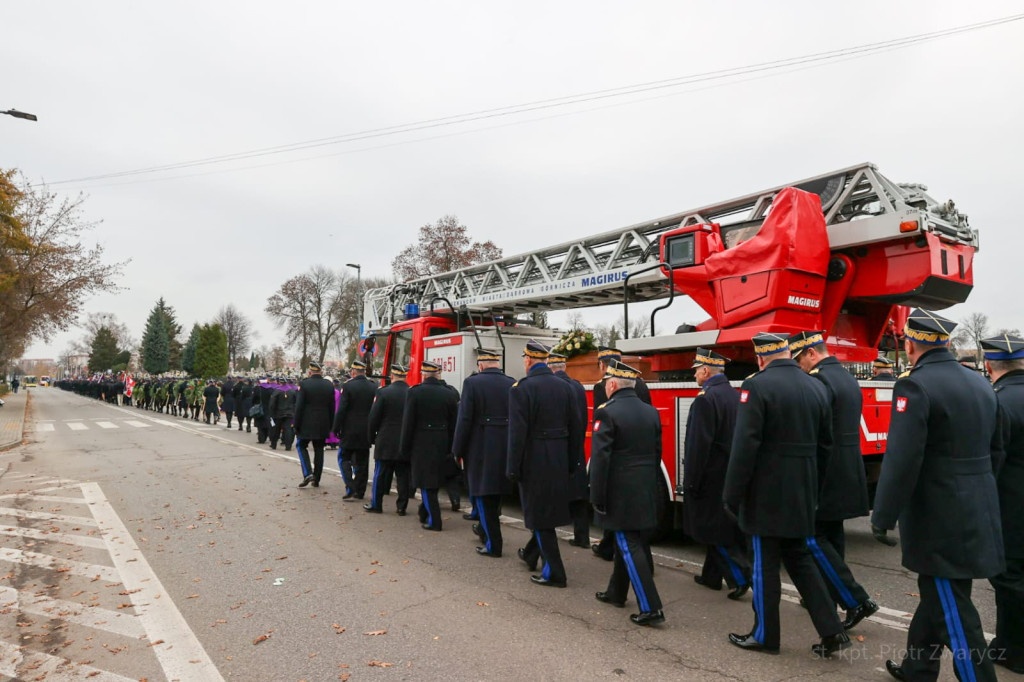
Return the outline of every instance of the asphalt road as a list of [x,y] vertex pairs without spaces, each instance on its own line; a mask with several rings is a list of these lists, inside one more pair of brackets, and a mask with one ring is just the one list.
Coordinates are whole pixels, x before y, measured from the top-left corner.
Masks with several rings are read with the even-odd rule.
[[[783,648],[780,657],[742,652],[727,644],[727,632],[748,632],[753,620],[749,596],[737,604],[692,582],[704,551],[675,540],[656,546],[657,580],[668,622],[658,628],[639,628],[628,621],[636,601],[619,610],[594,601],[593,592],[604,589],[612,567],[585,550],[561,545],[569,576],[568,589],[537,588],[513,551],[528,539],[514,507],[505,508],[505,557],[496,560],[475,555],[476,538],[460,513],[445,512],[443,533],[422,531],[414,514],[398,518],[389,499],[383,515],[364,514],[360,503],[345,502],[332,451],[328,451],[329,475],[320,489],[295,487],[301,477],[293,453],[257,445],[251,434],[129,408],[116,408],[54,389],[33,390],[26,444],[0,456],[0,679],[181,680],[545,679],[884,680],[883,659],[899,655],[916,598],[916,580],[899,566],[899,552],[874,543],[862,522],[851,524],[848,552],[856,575],[885,609],[857,628],[855,646],[833,660],[818,660],[808,652],[816,634],[791,592],[782,606]],[[995,629],[991,588],[979,581],[974,592],[987,633]],[[941,680],[954,680],[948,655]],[[1019,678],[1000,669],[1002,681]]]

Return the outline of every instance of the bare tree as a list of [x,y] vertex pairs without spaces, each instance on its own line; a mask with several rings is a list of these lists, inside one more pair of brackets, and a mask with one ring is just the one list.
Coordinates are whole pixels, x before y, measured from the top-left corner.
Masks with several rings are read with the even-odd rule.
[[[307,273],[287,280],[268,300],[265,311],[279,328],[284,327],[288,344],[299,345],[303,357],[308,357],[308,352],[311,334],[310,317],[313,304],[313,283]],[[261,356],[266,357],[261,348]]]
[[426,224],[420,228],[417,243],[406,246],[392,261],[392,267],[395,277],[400,281],[415,279],[431,274],[447,272],[471,265],[482,263],[502,258],[502,250],[491,241],[483,242],[472,242],[466,226],[461,224],[455,215],[445,215],[434,224]]
[[281,346],[274,346],[270,353],[268,362],[274,371],[279,372],[284,369],[286,358],[284,350]]
[[113,333],[118,348],[124,350],[137,350],[138,343],[131,334],[127,325],[118,321],[116,315],[107,312],[89,313],[83,326],[85,333],[81,339],[71,343],[71,350],[76,354],[86,354],[90,352],[97,333],[102,328],[106,328]]
[[324,266],[316,265],[309,272],[289,280],[269,299],[265,310],[279,327],[284,326],[290,343],[301,343],[303,357],[309,357],[311,349],[322,363],[333,340],[346,325],[352,325],[357,310],[354,280],[346,272],[338,273]]
[[988,325],[989,321],[987,315],[980,313],[972,313],[961,320],[953,335],[952,341],[957,348],[974,354],[976,358],[980,358],[982,353],[980,341],[989,335]]
[[221,308],[214,319],[215,323],[219,325],[227,337],[228,349],[228,357],[232,360],[249,350],[252,333],[252,322],[231,303]]

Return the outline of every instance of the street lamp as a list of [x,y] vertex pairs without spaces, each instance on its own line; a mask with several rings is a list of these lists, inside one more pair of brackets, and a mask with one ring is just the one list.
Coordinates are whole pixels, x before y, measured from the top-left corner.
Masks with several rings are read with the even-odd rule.
[[354,268],[357,272],[357,290],[359,322],[359,334],[361,340],[363,336],[363,300],[361,292],[361,265],[350,263],[345,265],[350,268]]
[[38,120],[36,115],[24,112],[19,111],[14,109],[4,111],[0,111],[0,114],[4,114],[12,116],[12,117],[24,119],[32,121],[36,121]]

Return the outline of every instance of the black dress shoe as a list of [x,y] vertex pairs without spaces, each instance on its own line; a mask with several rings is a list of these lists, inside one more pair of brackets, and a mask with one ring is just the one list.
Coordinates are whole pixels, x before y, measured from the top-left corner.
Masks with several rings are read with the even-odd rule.
[[614,553],[610,556],[605,554],[601,549],[599,544],[595,543],[591,545],[592,552],[598,557],[607,561],[613,561],[614,557]]
[[318,480],[314,480],[312,483],[312,487],[316,488],[320,487],[320,481]]
[[631,614],[630,619],[632,623],[642,626],[648,626],[663,623],[665,619],[663,612],[660,608],[658,611],[643,612],[636,614]]
[[728,593],[727,597],[732,600],[738,600],[744,596],[748,592],[749,588],[749,584],[744,584],[746,585],[739,586],[733,589]]
[[585,549],[590,545],[589,541],[585,540],[577,541],[574,539],[568,541],[568,544]]
[[425,523],[424,523],[420,525],[424,530],[428,530],[438,532],[440,532],[442,529],[438,527],[435,527]]
[[867,599],[861,604],[847,612],[843,625],[844,630],[849,630],[853,628],[864,619],[879,611],[879,607],[872,599]]
[[556,581],[546,578],[541,575],[531,575],[530,580],[535,584],[543,586],[566,588],[568,582],[564,580],[560,581]]
[[272,443],[271,442],[270,447],[272,450],[276,450],[277,449],[277,445],[276,443]]
[[465,513],[461,516],[466,520],[470,520],[474,521],[478,520],[477,514],[473,513]]
[[404,509],[399,509],[397,510],[396,511],[397,515],[405,517],[407,513],[408,512]]
[[821,642],[811,646],[812,653],[822,658],[828,658],[832,654],[850,646],[851,642],[849,637],[844,631],[836,635],[821,638]]
[[457,512],[461,510],[461,507],[459,503],[451,503],[451,508],[453,512]]
[[906,674],[902,669],[901,665],[892,660],[886,660],[885,665],[886,670],[894,679],[902,681],[907,679]]
[[370,504],[364,504],[363,507],[364,510],[370,513],[374,513],[381,514],[383,509],[374,507]]
[[492,557],[495,558],[501,558],[501,552],[495,552],[487,550],[486,547],[476,546],[476,551],[479,555]]
[[341,498],[344,500],[349,500],[354,498],[356,494],[352,493],[347,493]]
[[315,479],[312,475],[307,475],[302,481],[299,485],[300,488],[305,487],[311,483],[313,483]]
[[472,530],[485,544],[487,540],[486,533],[480,524],[473,524]]
[[526,564],[530,571],[535,571],[537,564],[537,559],[530,560],[526,558],[524,548],[519,548],[517,551],[517,557],[521,560]]
[[752,635],[741,635],[730,632],[729,637],[729,642],[740,648],[748,650],[761,652],[776,655],[779,653],[779,648],[768,647],[756,641]]
[[610,598],[606,592],[599,592],[601,591],[595,593],[595,598],[599,601],[604,603],[609,604],[618,608],[624,608],[625,604],[625,601],[617,601]]
[[285,447],[285,451],[291,451],[291,447],[290,445],[286,445]]
[[720,579],[717,585],[710,582],[703,578],[703,576],[698,574],[693,576],[694,582],[699,585],[703,586],[709,589],[716,591],[720,591],[722,588]]

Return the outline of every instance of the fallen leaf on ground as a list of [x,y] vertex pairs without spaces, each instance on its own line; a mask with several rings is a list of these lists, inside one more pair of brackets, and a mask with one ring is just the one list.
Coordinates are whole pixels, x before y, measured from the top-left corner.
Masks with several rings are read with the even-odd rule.
[[394,665],[393,663],[373,660],[367,662],[367,665],[373,667],[384,667],[382,668],[391,667]]
[[855,639],[859,642],[864,642],[865,640],[864,636],[862,635],[857,635],[853,638]]
[[479,606],[485,607],[489,607],[490,605],[489,603],[478,601],[477,604]]
[[905,593],[907,596],[918,597],[919,599],[920,595],[919,593],[915,593],[907,592],[908,593]]
[[388,632],[387,631],[386,629],[381,629],[383,630],[380,630],[364,632],[364,635],[376,636],[379,635],[384,635]]
[[269,639],[270,635],[266,634],[258,636],[254,639],[253,644],[255,645],[260,643]]
[[192,599],[197,598],[200,596],[197,594],[192,594],[187,597],[187,599]]

